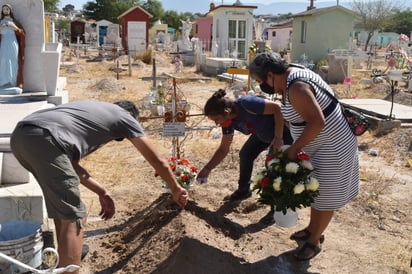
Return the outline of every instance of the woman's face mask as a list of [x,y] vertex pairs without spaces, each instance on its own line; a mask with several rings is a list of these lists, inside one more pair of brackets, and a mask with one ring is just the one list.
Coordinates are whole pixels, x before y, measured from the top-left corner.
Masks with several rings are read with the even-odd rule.
[[267,81],[264,81],[264,82],[260,84],[260,89],[264,92],[268,94],[274,94],[275,92],[274,87],[272,87],[265,82]]

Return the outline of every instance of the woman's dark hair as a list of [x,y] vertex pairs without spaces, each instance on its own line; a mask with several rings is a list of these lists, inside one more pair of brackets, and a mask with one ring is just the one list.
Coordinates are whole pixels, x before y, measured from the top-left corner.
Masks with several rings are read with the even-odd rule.
[[222,89],[220,89],[217,91],[209,98],[204,107],[204,115],[208,116],[211,115],[223,115],[225,110],[229,108],[233,108],[234,104],[233,100],[230,99],[226,97],[226,91]]
[[121,100],[113,103],[121,107],[129,112],[133,117],[137,119],[139,115],[139,112],[137,108],[133,102],[126,100]]
[[290,64],[283,59],[278,54],[274,53],[269,53],[265,52],[263,53],[259,53],[252,61],[249,66],[250,75],[255,76],[259,76],[260,80],[265,81],[267,76],[267,72],[271,72],[275,74],[280,74],[285,73],[288,68]]

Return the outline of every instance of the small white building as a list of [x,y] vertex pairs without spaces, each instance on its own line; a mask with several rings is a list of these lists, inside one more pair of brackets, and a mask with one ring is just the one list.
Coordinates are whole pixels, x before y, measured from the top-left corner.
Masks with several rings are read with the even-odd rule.
[[107,36],[108,32],[108,26],[113,24],[112,22],[103,19],[96,22],[96,26],[97,38],[98,46],[102,46],[103,45],[105,41],[105,37]]
[[212,31],[212,48],[215,52],[217,57],[234,57],[240,59],[247,59],[248,48],[253,42],[253,31],[254,21],[253,12],[258,6],[250,6],[242,5],[238,0],[234,5],[223,5],[217,6],[207,14],[213,16]]

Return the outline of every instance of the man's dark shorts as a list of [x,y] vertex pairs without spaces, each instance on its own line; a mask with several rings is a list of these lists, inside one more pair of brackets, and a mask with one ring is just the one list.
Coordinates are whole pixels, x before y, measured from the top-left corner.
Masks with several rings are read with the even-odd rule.
[[87,213],[86,208],[80,197],[80,192],[79,188],[80,180],[74,169],[70,160],[60,147],[56,141],[50,134],[48,130],[38,127],[30,125],[18,125],[15,129],[11,137],[10,142],[12,150],[15,156],[22,165],[33,174],[42,189],[45,200],[49,218],[62,219],[77,219],[85,217]]

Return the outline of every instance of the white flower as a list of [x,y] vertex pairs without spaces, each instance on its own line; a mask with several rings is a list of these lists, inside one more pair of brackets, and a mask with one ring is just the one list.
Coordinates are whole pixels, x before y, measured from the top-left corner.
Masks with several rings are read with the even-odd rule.
[[310,177],[310,179],[308,183],[306,185],[307,190],[312,191],[316,191],[319,187],[319,182],[316,178],[312,177]]
[[291,162],[287,164],[285,168],[286,170],[286,172],[291,173],[292,173],[296,174],[299,168],[299,165],[298,164],[294,162]]
[[254,184],[256,184],[260,183],[260,182],[265,176],[266,172],[264,170],[260,170],[262,171],[257,172],[256,176],[253,179]]
[[271,166],[279,163],[280,161],[280,159],[276,158],[274,158],[270,160],[267,164],[270,168]]
[[278,177],[274,180],[273,187],[275,191],[280,191],[281,189],[281,185],[282,179],[280,176]]
[[280,151],[283,152],[287,150],[290,146],[291,145],[284,145],[280,147]]
[[305,168],[309,170],[313,170],[314,168],[311,162],[312,161],[303,160],[301,161],[301,165],[304,169]]
[[294,194],[298,194],[302,193],[305,189],[305,186],[301,183],[299,183],[294,187],[293,192],[294,190]]

